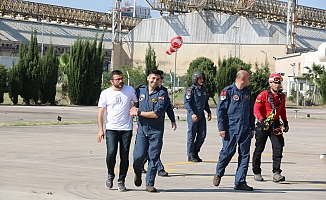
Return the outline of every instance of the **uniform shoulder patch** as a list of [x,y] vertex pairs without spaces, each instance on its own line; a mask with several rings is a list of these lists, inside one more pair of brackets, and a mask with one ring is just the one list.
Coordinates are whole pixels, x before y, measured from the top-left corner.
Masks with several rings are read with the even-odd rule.
[[192,89],[190,86],[187,90],[186,95],[186,99],[190,99],[192,93]]
[[225,100],[226,99],[226,95],[227,93],[225,89],[223,89],[220,94],[220,98],[221,100]]

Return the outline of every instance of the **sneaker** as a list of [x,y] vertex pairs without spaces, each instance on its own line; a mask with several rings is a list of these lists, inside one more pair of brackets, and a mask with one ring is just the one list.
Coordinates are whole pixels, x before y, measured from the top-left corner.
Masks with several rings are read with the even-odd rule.
[[194,157],[188,157],[188,161],[191,162],[198,162],[198,160]]
[[254,174],[254,180],[257,181],[264,181],[264,180],[261,174]]
[[113,182],[114,176],[110,175],[108,175],[108,179],[105,184],[106,187],[111,189],[113,186]]
[[253,189],[253,187],[251,187],[246,184],[241,184],[243,185],[236,185],[234,186],[234,190],[239,190],[252,191]]
[[158,171],[158,176],[160,176],[164,177],[165,175],[165,177],[169,175],[168,174],[163,168],[162,170]]
[[134,178],[134,182],[135,186],[140,187],[142,184],[141,174],[137,174],[139,175],[135,174]]
[[146,189],[147,192],[157,192],[156,188],[153,186],[147,186]]
[[142,168],[142,173],[146,174],[147,173],[146,169]]
[[125,187],[125,183],[121,181],[122,182],[118,182],[118,190],[121,191],[125,191],[128,189]]
[[276,182],[285,181],[285,176],[282,176],[279,172],[275,172],[274,174],[273,172],[273,182]]
[[221,181],[221,177],[216,175],[216,173],[213,178],[213,183],[215,186],[219,186],[219,185]]

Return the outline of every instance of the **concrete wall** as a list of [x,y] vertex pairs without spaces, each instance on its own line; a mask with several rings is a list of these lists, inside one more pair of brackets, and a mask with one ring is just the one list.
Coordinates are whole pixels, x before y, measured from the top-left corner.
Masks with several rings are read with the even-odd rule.
[[[267,58],[271,71],[276,71],[274,57],[286,56],[286,37],[284,33],[286,26],[277,22],[270,23],[263,20],[255,19],[250,19],[233,15],[210,12],[207,13],[191,13],[175,16],[157,18],[144,20],[127,35],[123,39],[122,50],[120,56],[122,65],[145,66],[145,56],[148,43],[152,45],[157,55],[157,61],[159,68],[165,71],[174,71],[174,64],[175,54],[168,55],[164,52],[170,48],[170,41],[173,36],[180,35],[183,39],[183,44],[177,54],[176,64],[177,68],[177,76],[185,74],[191,61],[202,56],[209,58],[217,65],[218,58],[233,56],[239,57],[246,62],[264,64]],[[319,44],[326,40],[326,30],[314,29],[303,27],[297,27],[298,48],[317,49]]]

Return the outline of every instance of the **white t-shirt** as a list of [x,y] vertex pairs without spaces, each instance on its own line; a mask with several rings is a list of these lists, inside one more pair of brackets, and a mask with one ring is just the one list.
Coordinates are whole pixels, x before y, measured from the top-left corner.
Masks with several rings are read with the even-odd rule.
[[105,122],[107,130],[132,130],[133,128],[132,118],[129,113],[132,106],[132,102],[138,102],[135,92],[134,88],[130,86],[123,86],[122,90],[119,91],[115,91],[110,88],[103,90],[101,93],[98,104],[98,107],[106,107],[106,113]]

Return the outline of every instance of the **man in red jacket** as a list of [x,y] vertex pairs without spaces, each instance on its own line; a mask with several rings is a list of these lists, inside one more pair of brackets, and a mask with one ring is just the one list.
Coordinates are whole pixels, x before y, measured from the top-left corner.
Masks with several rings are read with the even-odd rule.
[[[286,114],[285,103],[286,97],[284,93],[282,93],[281,86],[283,79],[279,73],[272,73],[269,78],[269,82],[270,88],[260,93],[256,99],[254,106],[254,114],[258,121],[256,125],[255,144],[255,149],[253,154],[252,167],[254,175],[254,179],[257,181],[264,181],[261,175],[261,155],[264,150],[268,136],[270,139],[272,144],[273,158],[273,181],[276,182],[285,181],[285,177],[281,175],[282,170],[280,168],[284,144],[283,132],[288,132],[289,128]],[[282,123],[280,120],[281,117]]]

